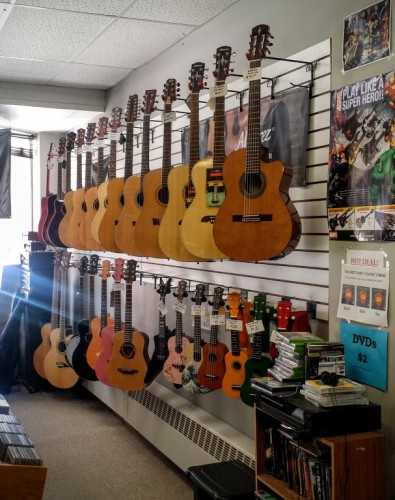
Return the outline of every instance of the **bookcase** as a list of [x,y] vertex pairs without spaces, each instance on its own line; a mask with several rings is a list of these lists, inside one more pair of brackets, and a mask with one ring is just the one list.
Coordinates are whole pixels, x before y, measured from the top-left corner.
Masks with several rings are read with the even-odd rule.
[[[296,468],[297,474],[303,475],[302,460],[306,463],[313,462],[318,450],[321,454],[320,458],[326,465],[320,469],[326,471],[329,484],[330,496],[331,500],[372,500],[380,500],[385,498],[384,467],[384,435],[374,431],[360,433],[326,437],[317,437],[310,439],[295,439],[289,433],[290,449],[295,448],[294,458],[301,458],[300,464]],[[308,483],[302,489],[302,481],[296,476],[297,486],[292,484],[292,478],[295,483],[295,474],[291,479],[278,477],[284,477],[280,470],[275,471],[272,467],[272,460],[281,457],[281,448],[284,443],[282,439],[268,441],[271,435],[281,425],[278,420],[261,409],[255,406],[256,482],[256,489],[270,490],[285,500],[297,500],[301,498],[326,498],[324,492],[319,496],[312,496],[313,482],[318,478],[302,479]],[[289,470],[296,465],[289,452]],[[321,482],[325,482],[325,473],[322,473]],[[308,475],[308,465],[304,472]],[[320,483],[321,491],[325,487]]]

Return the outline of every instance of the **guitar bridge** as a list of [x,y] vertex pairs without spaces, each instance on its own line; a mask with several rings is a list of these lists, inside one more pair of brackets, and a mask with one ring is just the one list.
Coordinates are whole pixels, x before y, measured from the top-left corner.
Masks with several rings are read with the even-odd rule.
[[160,225],[162,221],[162,219],[154,218],[152,220],[153,225],[156,226]]
[[270,222],[272,221],[272,214],[245,214],[241,215],[233,215],[232,217],[232,221],[235,222],[261,222],[265,221]]
[[130,369],[118,368],[118,372],[119,372],[126,375],[132,375],[138,373],[138,370],[134,369]]
[[243,386],[239,385],[232,385],[232,389],[235,390],[241,390],[241,387]]
[[218,376],[210,374],[205,374],[204,376],[209,380],[211,381],[219,379],[218,378]]
[[62,362],[56,362],[56,366],[59,368],[67,368],[71,366],[66,363]]
[[212,224],[214,223],[216,218],[215,216],[211,216],[207,215],[208,216],[204,216],[201,218],[201,222],[208,222]]

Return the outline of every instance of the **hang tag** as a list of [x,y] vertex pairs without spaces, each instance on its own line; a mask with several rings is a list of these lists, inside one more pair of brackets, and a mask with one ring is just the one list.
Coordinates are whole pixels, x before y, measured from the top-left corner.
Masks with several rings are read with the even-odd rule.
[[162,316],[165,316],[168,312],[168,310],[164,302],[160,301],[158,304],[158,308]]
[[119,139],[120,133],[118,132],[110,132],[108,136],[109,140],[114,141],[118,141]]
[[76,149],[76,154],[78,155],[82,155],[83,150],[81,147]]
[[255,320],[251,322],[245,324],[247,331],[249,335],[252,335],[259,332],[263,332],[265,330],[264,328],[263,321],[261,320]]
[[272,330],[270,337],[270,342],[271,342],[276,344],[278,341],[278,337],[277,333],[278,334],[277,330]]
[[210,326],[218,326],[225,325],[225,317],[226,316],[217,314],[215,315],[211,315],[210,318]]
[[243,324],[242,320],[234,319],[230,318],[226,320],[226,330],[242,331],[243,329]]
[[201,316],[203,312],[203,308],[202,305],[192,305],[191,309],[193,317],[194,316]]
[[207,105],[208,107],[211,111],[215,111],[216,101],[217,100],[213,97],[209,97],[211,98],[207,101]]
[[227,95],[228,91],[227,89],[227,85],[225,83],[223,84],[215,85],[214,87],[210,87],[210,97],[213,98],[219,97]]
[[250,68],[244,71],[243,74],[243,80],[245,81],[249,81],[260,80],[262,76],[262,68],[260,67],[256,67],[258,68]]
[[182,313],[180,314],[185,314],[185,313],[187,306],[181,302],[177,301],[173,304],[173,309],[177,312]]
[[173,111],[168,113],[163,113],[162,116],[162,121],[163,123],[167,123],[172,122],[176,120],[176,113]]
[[53,161],[52,160],[48,160],[47,163],[47,168],[48,170],[52,170],[53,169],[55,165]]
[[114,292],[118,291],[122,291],[124,288],[123,284],[119,282],[114,282],[113,284],[112,291]]
[[88,152],[92,153],[93,151],[93,144],[89,143],[91,144],[86,144],[84,150],[86,151],[84,152]]
[[64,155],[58,155],[57,160],[59,162],[65,161],[64,160]]

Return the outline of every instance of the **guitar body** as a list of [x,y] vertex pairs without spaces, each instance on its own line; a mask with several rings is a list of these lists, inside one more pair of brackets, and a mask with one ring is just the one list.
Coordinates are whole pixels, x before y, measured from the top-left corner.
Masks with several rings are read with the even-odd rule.
[[168,340],[175,334],[170,329],[166,327],[165,333],[165,337],[160,337],[159,335],[155,335],[153,339],[154,343],[154,351],[152,356],[149,362],[148,369],[144,381],[146,385],[149,385],[157,376],[163,369],[164,364],[169,355],[168,344]]
[[136,256],[143,256],[135,242],[135,227],[141,211],[142,206],[138,203],[142,195],[140,188],[140,175],[133,175],[126,180],[124,184],[124,206],[120,218],[116,233],[116,242],[122,252]]
[[122,205],[121,201],[123,192],[124,182],[124,178],[112,178],[107,185],[107,200],[106,207],[99,226],[98,235],[101,245],[107,250],[113,252],[121,252],[116,242],[116,230],[122,210]]
[[[273,258],[281,254],[288,245],[292,235],[292,219],[280,193],[280,189],[283,177],[284,168],[281,162],[266,163],[260,162],[260,174],[245,174],[246,156],[246,149],[241,149],[230,154],[225,162],[223,169],[224,183],[226,187],[227,195],[217,214],[213,230],[214,238],[218,248],[232,259],[244,261],[252,260],[259,261]],[[244,178],[253,197],[246,197],[241,189]],[[255,215],[260,219],[255,221],[246,221],[241,218],[246,215],[251,217]]]
[[144,380],[148,369],[147,349],[148,341],[147,335],[141,332],[132,331],[132,339],[130,344],[125,344],[124,336],[124,332],[119,332],[115,333],[112,339],[113,346],[112,351],[112,355],[108,364],[108,380],[111,385],[124,390],[139,390],[144,388],[145,384]]
[[49,243],[44,239],[44,229],[47,220],[50,216],[49,207],[54,207],[54,200],[56,199],[56,195],[54,194],[47,197],[42,197],[41,202],[41,213],[39,222],[38,227],[38,237],[40,242],[45,245]]
[[92,220],[91,225],[91,233],[94,240],[104,248],[100,241],[99,234],[99,229],[101,222],[106,210],[107,198],[107,191],[108,181],[103,182],[98,186],[97,191],[98,208]]
[[143,184],[144,204],[141,210],[136,223],[134,235],[135,241],[142,255],[149,257],[164,258],[168,258],[161,249],[158,242],[158,234],[164,212],[166,208],[168,197],[168,189],[162,186],[162,168],[148,172],[144,177]]
[[203,347],[203,359],[198,371],[197,377],[200,384],[211,390],[217,390],[221,388],[226,369],[225,364],[225,356],[228,352],[228,349],[226,345],[222,343],[218,343],[215,345],[211,345],[207,343]]
[[192,254],[204,259],[225,259],[228,257],[219,250],[215,243],[213,233],[213,223],[215,219],[220,205],[223,201],[223,197],[218,197],[219,206],[207,206],[207,196],[206,192],[207,180],[207,171],[211,168],[213,163],[211,159],[202,160],[195,164],[192,170],[192,179],[196,192],[195,197],[183,216],[181,228],[181,235],[182,241],[186,249]]
[[[96,369],[96,364],[98,356],[101,352],[103,348],[102,333],[100,328],[101,326],[101,318],[96,316],[91,322],[91,340],[88,346],[86,356],[87,362],[92,369]],[[107,326],[111,326],[114,322],[113,318],[107,316]]]
[[179,261],[186,261],[195,262],[199,259],[188,251],[183,244],[181,237],[181,224],[186,210],[184,194],[188,182],[189,174],[189,166],[183,165],[172,169],[168,176],[169,202],[163,215],[161,225],[160,223],[158,234],[158,242],[161,249],[167,257]]
[[108,369],[109,361],[112,355],[112,341],[114,333],[114,326],[113,324],[104,328],[101,333],[102,349],[100,353],[98,354],[95,367],[95,372],[98,380],[104,384],[110,385],[108,377]]
[[72,248],[82,249],[83,250],[87,249],[80,238],[80,227],[84,217],[85,213],[83,209],[83,205],[85,197],[85,192],[84,188],[80,188],[73,192],[71,216],[70,216],[66,231],[66,240],[70,242]]
[[239,355],[234,355],[230,352],[226,353],[225,360],[226,372],[222,384],[222,389],[230,398],[240,399],[240,391],[243,383],[245,379],[245,364],[248,358],[247,354],[241,350]]
[[48,212],[47,216],[43,224],[43,238],[47,245],[53,245],[53,244],[49,238],[48,231],[49,226],[51,222],[55,215],[57,196],[58,195],[53,195],[48,198],[48,204],[47,208]]
[[182,373],[182,377],[181,377],[183,388],[189,392],[203,394],[210,392],[211,390],[201,384],[198,379],[198,372],[200,367],[202,363],[203,350],[201,349],[199,362],[194,359],[194,355],[196,356],[193,343],[186,346],[186,351],[187,363]]
[[73,247],[72,243],[68,237],[68,228],[72,216],[73,208],[73,202],[74,192],[70,191],[65,194],[63,202],[63,215],[62,219],[59,224],[58,231],[58,235],[63,244],[70,248]]
[[86,212],[82,223],[80,227],[80,232],[79,236],[85,247],[90,250],[99,251],[104,249],[93,237],[91,231],[91,225],[97,211],[97,197],[98,195],[96,187],[90,187],[85,193],[84,201],[85,199]]
[[247,405],[252,406],[254,405],[255,400],[253,395],[257,392],[255,389],[251,387],[251,378],[256,377],[261,377],[266,375],[268,368],[273,367],[273,362],[268,358],[264,356],[260,359],[250,358],[246,361],[245,366],[245,379],[241,388],[240,393],[241,400]]
[[82,378],[86,380],[90,380],[94,381],[98,379],[97,378],[94,370],[88,364],[86,355],[88,346],[90,341],[89,326],[89,320],[79,320],[77,327],[78,334],[73,338],[77,340],[76,345],[72,353],[71,358],[71,363],[76,373]]
[[79,378],[73,368],[68,364],[65,356],[66,346],[65,342],[60,341],[60,329],[56,328],[50,332],[50,341],[51,347],[44,360],[44,369],[47,380],[54,386],[63,389],[71,388],[78,382]]
[[60,240],[58,232],[59,226],[62,220],[64,215],[63,208],[63,201],[56,199],[54,201],[54,210],[51,218],[48,223],[44,228],[45,234],[45,239],[50,242],[53,246],[59,247],[63,247],[67,246]]
[[182,375],[187,363],[187,359],[186,354],[187,347],[190,342],[186,337],[182,337],[182,342],[180,346],[176,345],[176,337],[171,337],[168,342],[169,355],[165,362],[163,366],[163,373],[166,379],[170,382],[177,385],[182,385]]
[[45,323],[41,328],[41,336],[42,340],[40,344],[35,351],[33,355],[33,365],[35,370],[38,374],[42,378],[46,379],[46,375],[44,369],[44,360],[49,351],[51,346],[49,339],[51,331],[51,323]]

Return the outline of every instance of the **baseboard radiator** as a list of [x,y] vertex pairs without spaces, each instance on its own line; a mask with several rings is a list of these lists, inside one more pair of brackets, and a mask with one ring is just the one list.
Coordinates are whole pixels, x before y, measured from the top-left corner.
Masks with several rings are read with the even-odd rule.
[[179,467],[184,470],[191,466],[222,461],[237,459],[244,463],[251,468],[255,468],[254,457],[254,445],[253,440],[194,404],[158,383],[153,382],[148,389],[130,392],[120,391],[96,382],[85,382],[86,387]]

